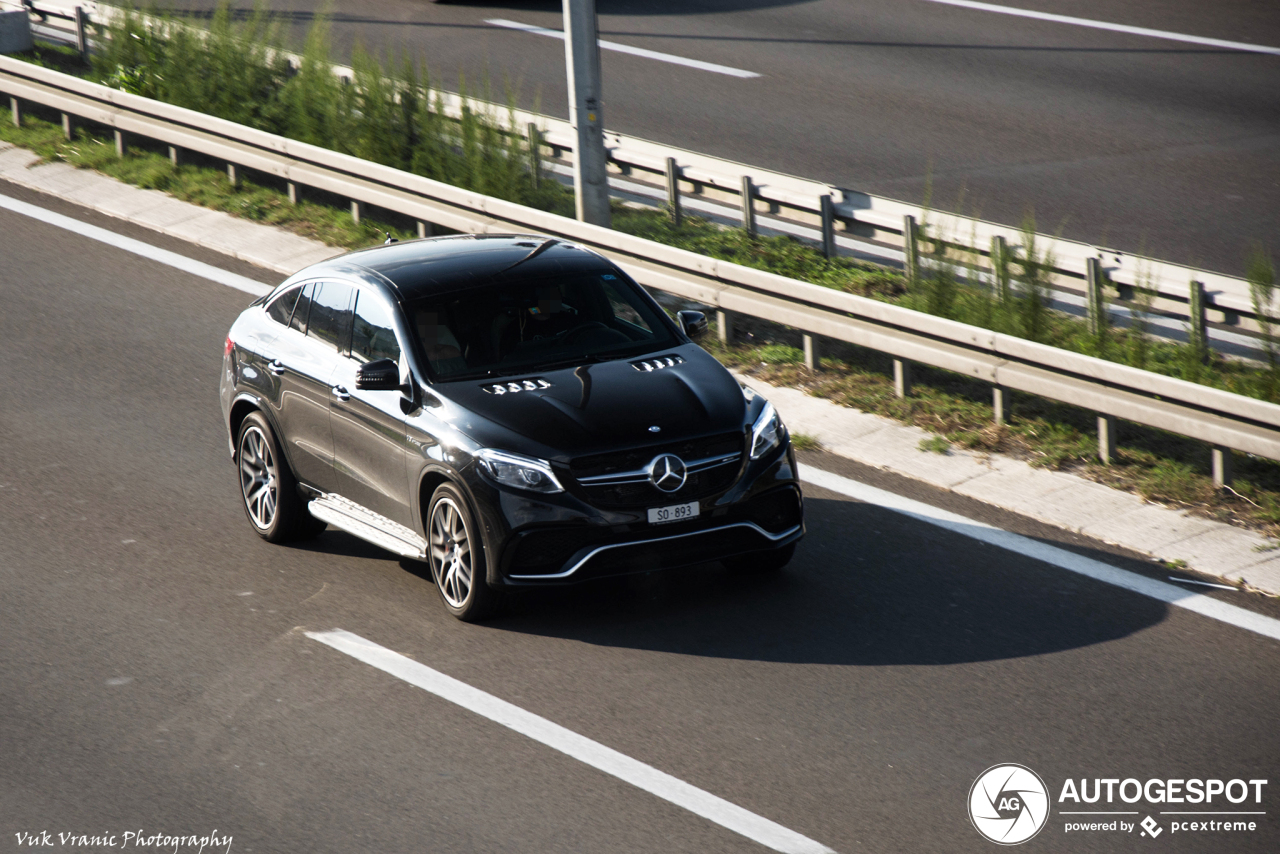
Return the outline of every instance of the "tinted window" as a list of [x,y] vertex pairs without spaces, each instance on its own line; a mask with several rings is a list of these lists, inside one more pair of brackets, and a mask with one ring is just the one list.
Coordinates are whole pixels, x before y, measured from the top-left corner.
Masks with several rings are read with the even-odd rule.
[[276,322],[287,326],[301,291],[301,288],[292,288],[275,299],[267,309],[268,316]]
[[390,310],[381,299],[368,292],[357,292],[352,331],[351,354],[352,358],[362,363],[384,358],[399,361],[400,348],[395,335],[393,322]]
[[350,328],[350,315],[349,306],[353,289],[345,283],[331,282],[316,283],[316,292],[312,299],[311,309],[307,327],[307,335],[322,341],[340,350],[345,348],[347,335]]
[[658,308],[628,279],[619,273],[605,272],[533,280],[472,289],[419,301],[411,306],[410,325],[434,375],[442,379],[537,370],[546,365],[630,356],[677,344]]
[[315,283],[307,283],[301,291],[301,297],[293,311],[289,326],[305,334],[307,330],[307,324]]

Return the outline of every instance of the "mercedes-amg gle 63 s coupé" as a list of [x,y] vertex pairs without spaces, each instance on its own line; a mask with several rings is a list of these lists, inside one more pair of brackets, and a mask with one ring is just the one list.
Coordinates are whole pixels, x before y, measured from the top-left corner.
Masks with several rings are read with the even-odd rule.
[[675,321],[615,264],[582,247],[547,237],[462,235],[404,242],[358,251],[305,268],[252,304],[233,324],[227,339],[219,394],[246,513],[253,530],[272,543],[313,535],[331,525],[407,558],[427,562],[449,612],[471,621],[490,613],[503,590],[718,561],[745,570],[785,566],[803,533],[802,498],[788,433],[770,403],[743,386],[692,340],[707,330],[702,313],[680,310]]

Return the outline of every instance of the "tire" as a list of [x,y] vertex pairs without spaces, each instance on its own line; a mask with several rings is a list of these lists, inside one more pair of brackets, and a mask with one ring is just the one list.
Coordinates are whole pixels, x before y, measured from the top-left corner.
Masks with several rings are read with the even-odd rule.
[[270,425],[260,412],[252,412],[243,420],[236,445],[235,463],[238,471],[243,508],[253,531],[269,542],[278,543],[315,535],[324,529],[324,525],[310,515],[297,491],[297,483],[282,453]]
[[487,584],[484,547],[466,500],[459,488],[449,482],[439,486],[432,495],[427,516],[427,556],[432,575],[446,609],[455,617],[466,622],[477,622],[495,614],[500,595]]
[[792,543],[776,550],[752,552],[727,558],[723,561],[724,566],[732,572],[743,574],[763,574],[779,571],[787,565],[794,555],[796,544]]

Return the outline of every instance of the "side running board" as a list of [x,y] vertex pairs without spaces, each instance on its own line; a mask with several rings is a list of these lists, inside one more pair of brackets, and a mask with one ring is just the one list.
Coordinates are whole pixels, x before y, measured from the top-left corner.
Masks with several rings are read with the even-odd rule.
[[403,557],[419,560],[426,560],[426,541],[412,530],[366,508],[333,493],[328,493],[309,502],[308,509],[312,516],[373,544]]

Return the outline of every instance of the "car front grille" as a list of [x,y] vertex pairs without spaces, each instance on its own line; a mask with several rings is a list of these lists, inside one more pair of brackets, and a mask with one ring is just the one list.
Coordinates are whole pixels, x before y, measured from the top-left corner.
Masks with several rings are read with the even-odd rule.
[[[734,481],[740,471],[744,439],[740,433],[727,433],[714,436],[574,459],[570,464],[574,492],[593,506],[604,508],[623,508],[682,503],[706,497],[727,489]],[[680,458],[687,467],[686,481],[681,488],[673,492],[659,491],[642,472],[657,456],[670,453]]]

